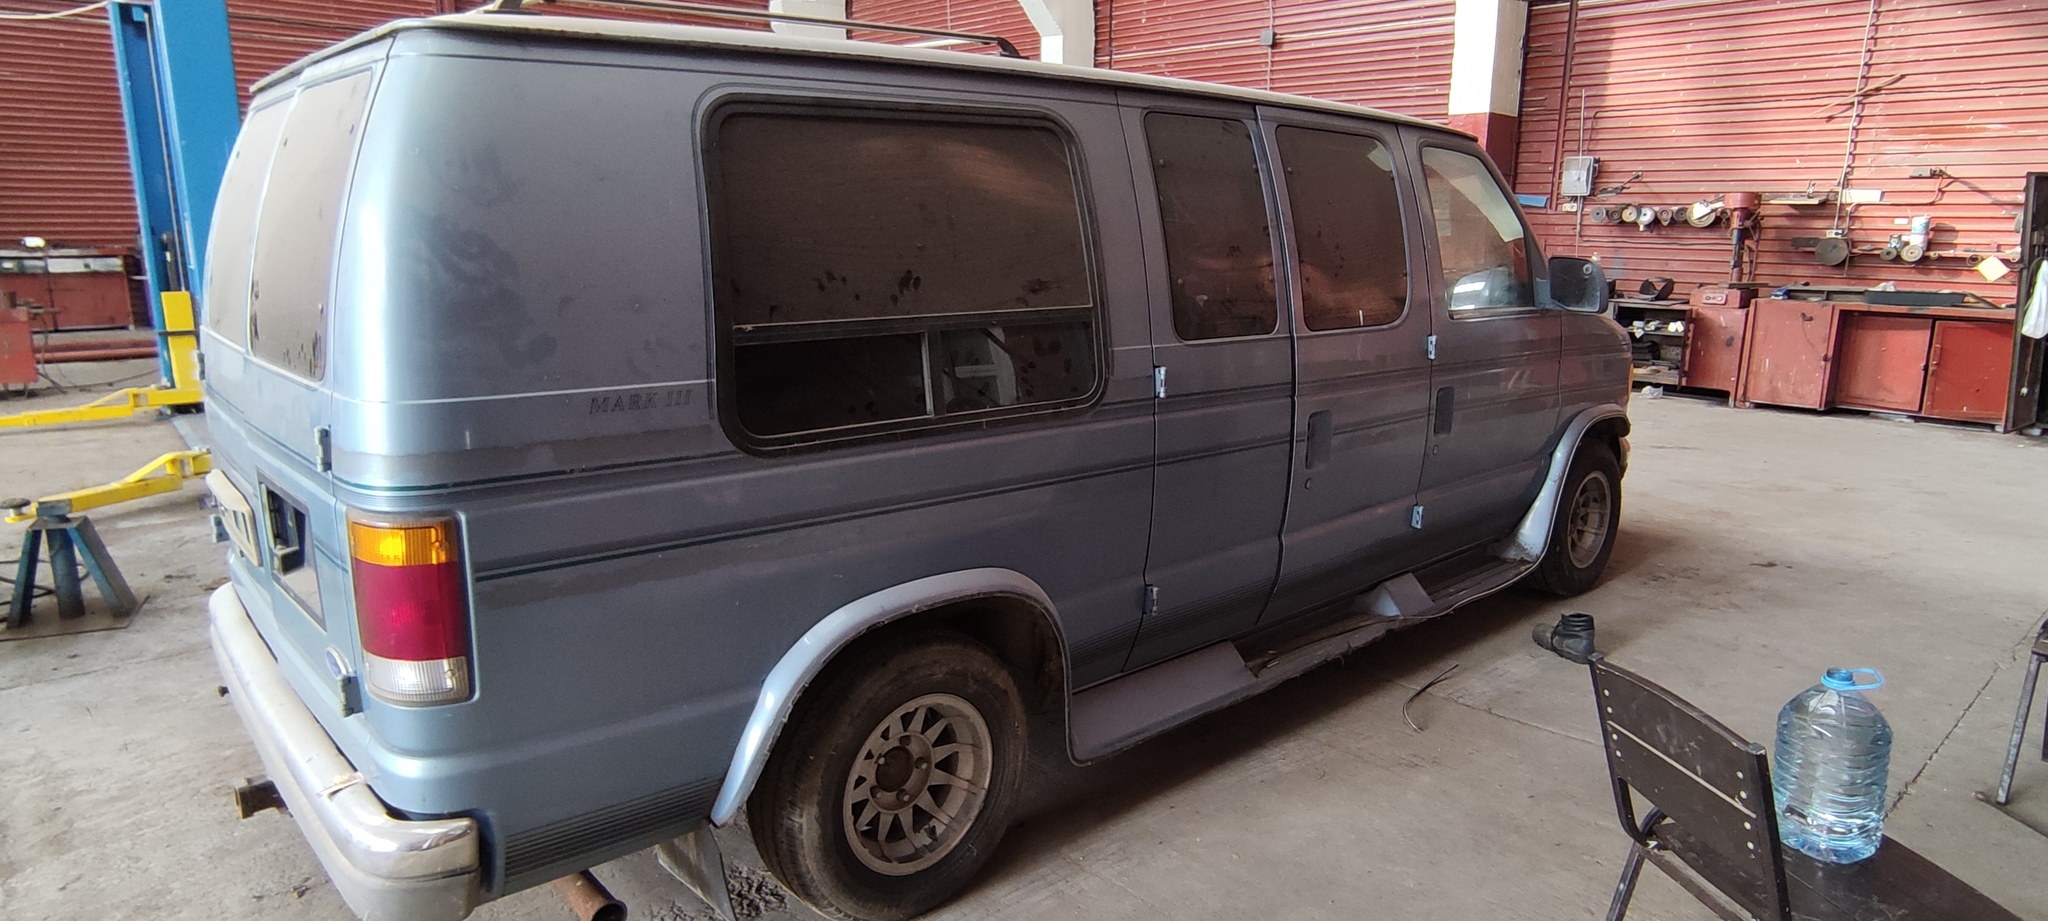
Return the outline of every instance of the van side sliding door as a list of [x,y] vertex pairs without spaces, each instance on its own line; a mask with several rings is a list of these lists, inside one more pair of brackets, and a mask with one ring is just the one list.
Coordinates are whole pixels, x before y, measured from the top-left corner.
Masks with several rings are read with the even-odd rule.
[[1157,383],[1165,396],[1157,402],[1157,459],[1147,576],[1147,613],[1128,664],[1132,669],[1241,633],[1253,626],[1267,602],[1280,558],[1279,540],[1292,435],[1292,352],[1274,270],[1277,238],[1252,107],[1169,97],[1146,99],[1120,93],[1144,237]]
[[1262,107],[1262,128],[1277,163],[1292,303],[1297,368],[1292,459],[1280,578],[1263,623],[1267,624],[1352,595],[1415,565],[1412,514],[1426,440],[1430,371],[1427,343],[1432,327],[1417,240],[1418,224],[1409,186],[1401,176],[1405,161],[1394,127],[1363,120]]
[[1427,300],[1415,306],[1434,313],[1438,347],[1433,369],[1429,447],[1417,503],[1423,506],[1426,543],[1435,551],[1448,552],[1505,535],[1525,513],[1542,481],[1558,424],[1562,322],[1557,312],[1541,309],[1534,300],[1534,280],[1545,272],[1542,256],[1504,183],[1470,138],[1403,127],[1402,132],[1425,228],[1420,236],[1428,249]]

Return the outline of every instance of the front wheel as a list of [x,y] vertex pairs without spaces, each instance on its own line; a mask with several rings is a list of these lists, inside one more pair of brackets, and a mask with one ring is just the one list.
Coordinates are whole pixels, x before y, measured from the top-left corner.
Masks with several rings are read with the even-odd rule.
[[919,915],[949,898],[973,876],[994,850],[1009,822],[1026,755],[1025,712],[1015,677],[986,647],[958,635],[939,634],[879,644],[862,651],[806,693],[795,722],[775,750],[749,803],[749,819],[758,850],[771,871],[801,899],[828,916],[866,921],[894,921]]
[[1563,597],[1579,595],[1592,588],[1604,570],[1612,550],[1620,518],[1621,500],[1619,464],[1612,450],[1602,442],[1587,442],[1578,447],[1562,489],[1550,540],[1540,564],[1532,574],[1530,584],[1547,593]]

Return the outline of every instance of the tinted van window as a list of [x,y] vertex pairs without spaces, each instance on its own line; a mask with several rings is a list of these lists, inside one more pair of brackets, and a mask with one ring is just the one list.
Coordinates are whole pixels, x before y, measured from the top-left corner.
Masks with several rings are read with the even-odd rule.
[[1528,243],[1521,219],[1483,161],[1472,155],[1442,148],[1424,147],[1422,157],[1449,308],[1454,312],[1478,309],[1534,307]]
[[251,271],[250,256],[265,180],[289,104],[288,100],[251,111],[236,141],[221,183],[208,244],[206,289],[200,304],[207,327],[236,345],[246,347],[248,331],[248,291]]
[[360,72],[301,90],[283,122],[263,197],[255,237],[250,295],[249,343],[252,354],[304,378],[319,379],[325,371],[326,331],[336,241],[348,177],[371,85],[371,73]]
[[745,433],[771,442],[806,433],[845,432],[1087,398],[1096,387],[1095,309],[1077,188],[1066,142],[1053,128],[1034,123],[742,110],[721,120],[714,141],[710,208],[714,230],[714,293],[732,385],[729,404]]
[[1309,330],[1324,330],[1380,326],[1399,320],[1405,309],[1408,289],[1405,235],[1391,153],[1385,145],[1372,137],[1282,126],[1277,133],[1281,159],[1285,169],[1302,289],[1303,321]]
[[1273,283],[1273,259],[1263,186],[1250,132],[1240,120],[1155,113],[1146,116],[1145,125],[1162,222],[1176,332],[1184,341],[1265,334],[1276,329],[1277,309]]

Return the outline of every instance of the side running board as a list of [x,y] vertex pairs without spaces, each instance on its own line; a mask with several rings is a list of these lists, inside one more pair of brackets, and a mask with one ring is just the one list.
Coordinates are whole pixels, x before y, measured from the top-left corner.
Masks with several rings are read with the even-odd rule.
[[1069,705],[1069,740],[1072,759],[1083,764],[1127,749],[1146,739],[1243,700],[1400,629],[1448,613],[1465,604],[1506,588],[1534,567],[1533,562],[1497,561],[1431,593],[1411,574],[1396,576],[1357,598],[1346,617],[1249,659],[1231,642],[1221,642],[1111,680],[1073,695]]

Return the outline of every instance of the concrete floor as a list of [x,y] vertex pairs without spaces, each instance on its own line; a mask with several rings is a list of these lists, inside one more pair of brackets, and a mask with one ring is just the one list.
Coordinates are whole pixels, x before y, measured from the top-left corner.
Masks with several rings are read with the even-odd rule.
[[[1531,646],[1529,625],[1575,608],[1597,615],[1606,651],[1768,745],[1777,709],[1832,664],[1879,667],[1891,683],[1873,696],[1896,728],[1889,832],[2027,918],[2048,920],[2048,838],[1971,798],[1992,783],[2010,724],[2022,651],[2048,604],[2042,549],[2048,546],[2048,444],[1974,429],[1777,411],[1735,411],[1690,399],[1638,400],[1621,540],[1603,585],[1570,603],[1506,595],[1395,637],[1261,697],[1090,769],[1066,765],[1051,731],[1038,731],[1025,813],[981,879],[938,918],[1192,918],[1587,919],[1603,908],[1625,848],[1607,793],[1585,673]],[[195,489],[94,516],[131,580],[153,596],[129,629],[0,645],[0,918],[347,918],[292,822],[274,813],[236,821],[226,790],[261,769],[217,683],[202,630],[204,591],[222,571]],[[107,480],[180,443],[170,425],[141,422],[0,434],[0,493],[30,495]],[[639,854],[597,869],[640,919],[681,921],[701,916],[694,899]],[[816,917],[762,881],[743,829],[720,833],[755,898],[743,913],[772,919]],[[1648,872],[1633,919],[1711,919],[1667,880]],[[2014,806],[2033,826],[2048,829],[2048,764],[2023,763]],[[478,911],[488,921],[569,917],[545,889],[515,895]],[[1403,698],[1454,662],[1460,668],[1414,704],[1419,734],[1400,719]],[[0,401],[0,412],[79,398]]]

